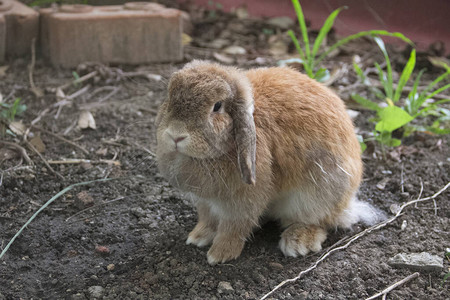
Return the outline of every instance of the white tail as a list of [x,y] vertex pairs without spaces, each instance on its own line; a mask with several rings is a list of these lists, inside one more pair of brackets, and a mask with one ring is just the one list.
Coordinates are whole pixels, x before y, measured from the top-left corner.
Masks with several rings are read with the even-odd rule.
[[344,228],[348,228],[357,222],[361,222],[366,225],[370,226],[386,219],[386,214],[382,211],[374,207],[368,203],[360,201],[354,197],[349,206],[343,213],[340,218],[339,225]]

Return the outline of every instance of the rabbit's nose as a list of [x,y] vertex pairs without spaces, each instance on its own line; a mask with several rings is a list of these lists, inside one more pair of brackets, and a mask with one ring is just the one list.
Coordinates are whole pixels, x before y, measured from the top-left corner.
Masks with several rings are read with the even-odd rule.
[[174,140],[175,144],[176,144],[181,141],[185,139],[187,137],[185,136],[179,136],[181,137],[171,138]]

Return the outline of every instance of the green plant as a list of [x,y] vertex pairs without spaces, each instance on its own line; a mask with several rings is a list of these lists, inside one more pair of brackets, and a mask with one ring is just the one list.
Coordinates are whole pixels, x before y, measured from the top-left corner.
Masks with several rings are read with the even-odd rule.
[[14,102],[12,104],[4,103],[0,103],[0,115],[3,119],[9,123],[14,121],[16,115],[18,115],[24,112],[27,108],[25,104],[20,104],[21,98],[16,98]]
[[417,126],[410,126],[406,128],[406,125],[420,116],[433,115],[438,116],[432,126],[426,127],[427,130],[441,134],[450,133],[450,129],[441,128],[440,125],[446,122],[450,119],[450,112],[438,105],[450,101],[446,99],[430,104],[426,104],[426,100],[431,98],[450,88],[450,84],[445,85],[437,89],[433,90],[437,84],[445,79],[449,76],[450,71],[447,71],[429,84],[426,87],[422,92],[418,91],[421,77],[425,70],[422,70],[418,73],[411,89],[404,101],[400,101],[406,85],[411,77],[415,67],[416,59],[416,49],[412,50],[409,58],[401,73],[398,83],[394,85],[393,78],[392,65],[382,39],[378,37],[373,38],[382,52],[386,63],[386,72],[377,62],[375,65],[383,91],[371,85],[367,77],[359,66],[354,62],[353,64],[355,71],[361,80],[378,99],[385,101],[387,107],[382,107],[375,102],[357,94],[353,94],[352,98],[361,105],[369,109],[377,112],[377,118],[373,119],[376,123],[374,135],[376,140],[383,145],[392,146],[397,146],[401,144],[401,140],[392,137],[392,132],[402,127],[406,129],[404,135],[421,128]]
[[[442,287],[443,285],[450,276],[450,269],[448,273],[444,275],[441,285]],[[448,251],[448,248],[445,254],[445,258],[450,261],[450,251]]]
[[407,43],[412,44],[411,40],[410,40],[402,34],[397,32],[392,33],[382,30],[376,30],[364,31],[351,35],[340,40],[325,50],[319,55],[319,51],[326,37],[331,29],[338,14],[347,7],[342,7],[335,10],[328,16],[320,30],[318,35],[311,49],[310,40],[307,30],[304,15],[299,0],[292,0],[293,5],[297,16],[300,27],[301,35],[303,43],[303,48],[292,30],[287,31],[293,41],[301,59],[306,73],[310,77],[320,81],[325,81],[329,76],[329,71],[324,68],[318,68],[320,62],[326,58],[330,53],[339,47],[355,39],[366,36],[370,36],[381,35],[399,38]]

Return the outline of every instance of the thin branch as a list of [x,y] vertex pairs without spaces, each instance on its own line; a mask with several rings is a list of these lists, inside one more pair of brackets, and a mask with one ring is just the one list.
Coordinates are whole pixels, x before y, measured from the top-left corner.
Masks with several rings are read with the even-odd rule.
[[393,217],[389,219],[372,226],[350,238],[348,242],[345,245],[331,249],[322,255],[312,266],[305,270],[299,273],[296,277],[289,279],[285,280],[276,286],[269,292],[259,299],[263,300],[288,283],[294,282],[301,278],[302,276],[316,268],[319,263],[320,263],[333,253],[346,248],[355,241],[366,234],[384,227],[389,224],[396,220],[401,214],[404,208],[413,204],[434,199],[447,189],[450,185],[449,181],[443,188],[433,195],[425,198],[420,198],[408,202],[403,204],[398,211]]
[[56,138],[61,140],[62,141],[71,145],[80,150],[86,154],[89,154],[88,150],[67,139],[52,132],[37,126],[33,125],[32,126],[33,128],[48,134],[51,135]]
[[31,143],[26,140],[25,141],[25,142],[29,148],[39,156],[44,163],[49,169],[50,171],[61,179],[64,180],[65,178],[59,173],[52,168],[47,161],[42,155]]
[[33,78],[33,74],[35,66],[35,59],[36,55],[35,54],[35,50],[36,38],[33,38],[31,42],[31,61],[28,72],[30,85],[32,91],[35,95],[37,98],[41,98],[43,95],[42,91],[38,88],[35,85]]
[[98,74],[98,71],[94,71],[92,72],[87,74],[79,78],[69,82],[63,85],[58,87],[59,88],[62,90],[63,90],[75,84],[81,83],[94,77]]
[[94,164],[103,163],[112,164],[116,166],[120,166],[120,162],[116,160],[108,160],[102,159],[98,160],[78,159],[69,159],[67,160],[49,160],[48,163],[51,164],[72,164],[89,163]]
[[81,214],[89,210],[91,210],[95,208],[121,200],[126,198],[125,196],[121,196],[121,197],[116,198],[112,200],[107,201],[93,206],[91,206],[82,210],[77,212],[66,219],[65,222],[67,222],[72,218]]
[[407,282],[420,276],[421,275],[417,272],[410,275],[399,281],[388,287],[382,291],[366,299],[367,300],[371,300],[375,299],[380,296],[383,296],[384,299],[388,293],[399,286]]
[[32,165],[33,163],[31,159],[29,157],[26,150],[22,147],[14,143],[4,141],[0,141],[0,144],[3,144],[10,147],[15,149],[18,150],[21,155],[26,161],[27,163]]

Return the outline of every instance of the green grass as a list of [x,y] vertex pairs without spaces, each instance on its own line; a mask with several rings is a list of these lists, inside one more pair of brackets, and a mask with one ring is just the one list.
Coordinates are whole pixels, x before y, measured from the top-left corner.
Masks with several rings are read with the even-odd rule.
[[324,41],[334,24],[334,22],[340,12],[348,7],[342,7],[335,10],[328,16],[320,30],[318,35],[313,44],[310,43],[310,38],[308,34],[304,15],[300,4],[298,0],[292,0],[292,3],[297,16],[300,27],[302,44],[299,41],[292,30],[288,30],[288,34],[294,42],[296,49],[302,61],[305,71],[309,77],[322,82],[326,80],[329,76],[329,71],[326,69],[319,66],[320,63],[333,51],[339,47],[353,40],[366,36],[384,35],[385,36],[396,37],[412,45],[412,41],[399,32],[395,32],[393,33],[382,30],[375,30],[363,31],[346,37],[340,40],[326,49],[322,49]]
[[103,182],[120,179],[121,178],[104,178],[106,179],[101,179],[84,182],[73,184],[65,188],[50,199],[35,212],[28,220],[19,230],[8,243],[0,254],[0,260],[4,256],[10,247],[13,243],[20,235],[23,231],[37,216],[37,215],[47,207],[53,202],[66,193],[76,187],[81,186],[87,185],[92,183]]
[[[450,74],[450,70],[448,70],[430,83],[426,87],[423,91],[419,92],[420,80],[425,70],[421,70],[416,77],[413,83],[411,90],[405,98],[401,98],[405,91],[405,86],[409,81],[414,70],[416,62],[416,49],[411,50],[409,58],[402,71],[398,81],[394,84],[392,67],[390,59],[383,41],[378,37],[373,37],[376,43],[383,54],[387,70],[383,70],[379,64],[375,63],[377,74],[382,86],[382,90],[372,86],[362,70],[355,62],[353,65],[355,71],[362,82],[366,85],[373,96],[385,102],[388,106],[382,107],[376,102],[357,94],[352,95],[353,100],[365,107],[376,112],[378,117],[373,120],[376,124],[374,133],[375,139],[383,145],[390,146],[397,146],[401,144],[401,140],[392,137],[392,132],[400,128],[404,127],[404,133],[408,134],[416,130],[425,130],[439,134],[446,134],[450,133],[450,128],[445,128],[445,124],[450,120],[450,111],[439,106],[441,104],[450,101],[448,98],[428,105],[425,100],[432,98],[450,88],[450,83],[439,88],[435,88],[439,83],[448,78]],[[423,117],[429,115],[435,116],[435,120],[431,126],[424,127],[414,126],[407,126],[410,122],[419,117]]]

